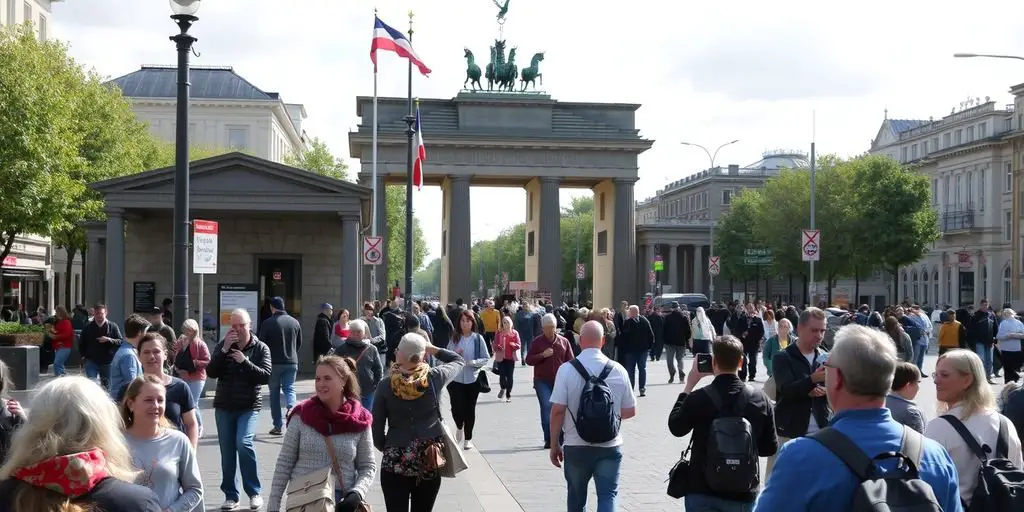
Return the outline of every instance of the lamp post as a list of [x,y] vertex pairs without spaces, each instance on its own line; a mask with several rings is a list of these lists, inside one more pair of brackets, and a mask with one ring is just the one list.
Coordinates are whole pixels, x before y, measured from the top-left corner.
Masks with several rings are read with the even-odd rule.
[[190,215],[189,192],[190,185],[189,166],[188,116],[189,106],[189,55],[197,39],[188,33],[189,28],[199,19],[195,16],[199,9],[201,0],[169,0],[172,13],[171,19],[179,26],[180,33],[169,38],[176,43],[178,53],[175,158],[174,202],[173,215],[173,318],[180,322],[188,318],[189,304],[188,284]]
[[[1021,165],[1016,153],[1020,152],[1021,143],[1018,139],[1012,143],[1013,155],[1011,166],[1012,170],[1011,191],[1011,233],[1014,233],[1011,251],[1011,272],[1012,276],[1011,285],[1011,297],[1016,298],[1020,296],[1021,265],[1021,243],[1019,238],[1021,230],[1020,222],[1021,216]],[[955,53],[953,58],[988,58],[997,59],[1024,60],[1024,56],[995,54]],[[1018,127],[1019,131],[1024,127]]]
[[[687,146],[696,147],[702,149],[708,156],[710,165],[709,170],[715,168],[715,161],[720,150],[725,147],[740,142],[737,139],[732,141],[722,144],[712,153],[703,145],[691,143],[683,141],[681,144]],[[710,234],[709,257],[714,257],[714,231],[716,219],[711,218]],[[709,290],[710,300],[714,300],[714,291],[715,293],[714,282],[715,276],[709,272]],[[710,212],[710,203],[708,206]]]

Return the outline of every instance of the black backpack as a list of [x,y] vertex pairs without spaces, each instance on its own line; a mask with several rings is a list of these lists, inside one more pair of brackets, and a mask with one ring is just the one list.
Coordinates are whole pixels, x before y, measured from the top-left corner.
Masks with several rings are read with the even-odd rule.
[[951,415],[940,416],[951,424],[972,451],[981,461],[977,483],[971,498],[970,507],[965,507],[965,510],[982,512],[997,511],[1024,510],[1024,470],[1016,467],[1008,459],[1009,421],[1000,415],[1000,428],[994,457],[990,457],[991,448],[986,445],[982,447],[959,419]]
[[713,386],[705,387],[716,411],[716,416],[711,423],[707,440],[704,472],[707,483],[711,489],[719,492],[746,493],[756,491],[760,485],[759,470],[759,460],[752,425],[744,416],[748,400],[748,394],[754,391],[745,385],[731,411],[724,411],[722,397]]
[[613,363],[609,359],[599,376],[595,377],[590,375],[578,359],[573,359],[570,363],[584,379],[584,384],[576,414],[573,418],[577,433],[583,441],[594,444],[612,441],[618,436],[621,423],[620,413],[613,399],[612,392],[605,380],[613,368]]
[[[860,482],[854,493],[849,512],[943,512],[931,486],[919,478],[919,471],[923,450],[923,436],[917,432],[904,426],[900,452],[886,452],[871,458],[848,437],[832,427],[827,427],[808,436],[823,445],[846,464]],[[894,471],[879,473],[876,462],[890,458],[899,458],[899,467]]]

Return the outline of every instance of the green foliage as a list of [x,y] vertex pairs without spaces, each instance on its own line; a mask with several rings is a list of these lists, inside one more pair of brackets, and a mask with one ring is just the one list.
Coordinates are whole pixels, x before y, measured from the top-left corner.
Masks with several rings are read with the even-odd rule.
[[309,147],[304,149],[297,155],[287,154],[284,161],[287,165],[311,171],[321,175],[344,180],[348,180],[348,166],[342,159],[334,156],[325,142],[318,138],[314,138]]
[[[732,198],[729,213],[719,220],[715,235],[715,254],[721,257],[721,275],[726,279],[746,280],[756,277],[756,267],[743,265],[743,254],[746,249],[761,248],[763,243],[758,239],[758,233],[770,227],[770,222],[758,216],[764,211],[764,193],[756,189],[747,189]],[[770,246],[764,248],[772,248],[774,253],[774,247]],[[776,261],[780,259],[775,255]]]
[[[388,268],[388,287],[392,286],[397,279],[400,287],[404,290],[404,276],[405,262],[406,186],[385,186],[385,214],[387,230],[386,236]],[[414,270],[421,267],[426,256],[427,250],[423,232],[418,218],[413,216],[413,266]]]
[[29,334],[44,334],[44,326],[40,325],[27,325],[16,322],[6,322],[0,321],[0,335]]
[[441,258],[435,258],[428,263],[424,268],[414,273],[414,294],[418,295],[439,296],[440,290]]

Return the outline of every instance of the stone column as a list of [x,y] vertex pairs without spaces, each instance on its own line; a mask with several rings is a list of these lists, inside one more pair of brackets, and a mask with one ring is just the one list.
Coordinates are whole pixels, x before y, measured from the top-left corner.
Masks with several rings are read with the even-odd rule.
[[615,305],[621,300],[638,301],[641,296],[633,296],[638,287],[635,278],[636,274],[635,262],[636,247],[635,242],[634,186],[636,179],[617,179],[613,180],[615,185],[614,212],[614,238],[611,242],[614,247],[614,263],[615,271],[612,281],[612,294]]
[[358,215],[342,215],[341,220],[341,232],[342,240],[340,297],[341,302],[338,308],[346,308],[355,315],[355,312],[361,311],[361,302],[364,296],[360,284],[362,260],[361,256],[362,246],[360,242],[360,219]]
[[696,293],[706,293],[704,286],[705,278],[704,280],[705,267],[704,246],[694,246],[694,255],[692,267],[694,281],[693,292]]
[[541,177],[540,182],[540,206],[539,217],[540,221],[536,243],[536,248],[538,256],[538,289],[550,292],[551,299],[554,304],[561,304],[562,296],[562,245],[560,229],[561,211],[559,203],[559,197],[560,179],[556,177]]
[[983,250],[977,250],[973,256],[974,258],[974,291],[972,304],[977,305],[982,297],[984,275],[982,271],[984,255]]
[[696,247],[692,245],[686,245],[684,249],[686,261],[683,271],[684,272],[685,290],[681,291],[681,293],[697,293],[694,268],[695,268],[696,252]]
[[[376,266],[376,273],[377,291],[373,291],[373,282],[371,278],[372,267],[368,265],[363,265],[360,258],[361,272],[362,276],[361,285],[362,294],[359,300],[372,299],[384,299],[389,293],[390,287],[387,282],[388,267],[387,262],[387,244],[389,239],[388,228],[386,221],[386,187],[383,176],[378,175],[377,182],[377,203],[373,214],[377,219],[377,236],[381,236],[384,240],[381,246],[382,252],[382,263]],[[360,185],[373,188],[373,181],[371,175],[367,173],[360,173],[359,178]],[[362,240],[358,240],[358,246],[362,249]],[[373,234],[367,231],[366,236]]]
[[679,293],[680,288],[678,276],[677,259],[677,251],[678,247],[673,244],[669,244],[665,263],[667,278],[667,282],[671,287],[672,293]]
[[125,299],[126,289],[125,274],[125,228],[124,211],[119,208],[108,208],[106,212],[107,216],[106,227],[106,275],[105,298],[108,308],[108,319],[122,326],[127,313]]
[[443,200],[443,233],[441,293],[441,303],[454,303],[459,297],[468,303],[471,299],[476,283],[473,279],[471,266],[470,201],[470,180],[468,176],[453,176],[442,182]]
[[87,232],[87,250],[84,263],[84,306],[89,307],[104,301],[105,271],[105,247],[103,239],[104,233],[97,229],[89,228]]

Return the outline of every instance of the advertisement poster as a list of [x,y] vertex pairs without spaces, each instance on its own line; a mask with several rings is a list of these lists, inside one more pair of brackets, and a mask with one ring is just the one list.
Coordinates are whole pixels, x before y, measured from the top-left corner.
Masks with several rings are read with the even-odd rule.
[[193,252],[193,272],[197,274],[217,274],[218,239],[219,223],[214,221],[194,219],[193,224],[194,229]]
[[218,284],[219,321],[219,340],[222,340],[231,327],[230,313],[235,309],[242,308],[248,311],[253,323],[255,323],[258,316],[259,303],[258,286],[250,284]]

